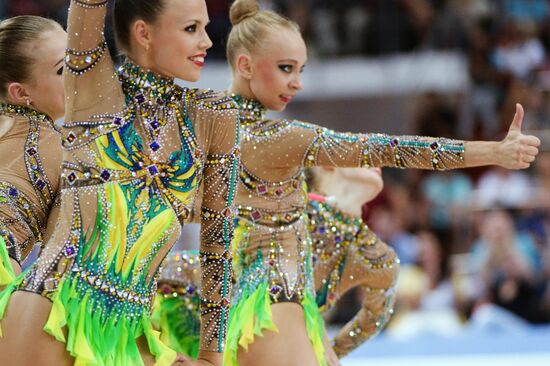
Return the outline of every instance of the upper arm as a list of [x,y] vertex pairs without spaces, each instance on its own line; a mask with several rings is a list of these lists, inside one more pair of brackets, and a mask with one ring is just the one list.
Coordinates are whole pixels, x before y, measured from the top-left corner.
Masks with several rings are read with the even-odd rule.
[[[124,103],[123,94],[114,69],[114,65],[109,53],[103,34],[107,6],[86,7],[72,0],[68,20],[68,44],[66,53],[64,81],[66,100],[66,121],[85,120],[94,114],[119,112]],[[90,1],[87,3],[103,3],[103,1]]]

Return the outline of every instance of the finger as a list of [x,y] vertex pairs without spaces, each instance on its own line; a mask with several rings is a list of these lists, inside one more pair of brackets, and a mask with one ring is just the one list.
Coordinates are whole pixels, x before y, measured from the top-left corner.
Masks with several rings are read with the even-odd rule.
[[527,155],[533,156],[534,157],[538,155],[539,151],[540,150],[536,147],[532,146],[527,146],[525,147],[524,147],[522,152]]
[[517,169],[526,169],[530,167],[530,163],[525,162],[521,162],[518,167]]
[[523,155],[522,160],[523,162],[532,163],[534,160],[535,162],[535,156],[529,155]]
[[509,130],[512,131],[520,131],[521,129],[524,115],[524,111],[522,106],[520,105],[522,104],[517,103],[516,106],[516,112],[513,120]]
[[521,138],[521,142],[528,145],[538,147],[541,145],[541,141],[538,137],[531,135],[523,135]]

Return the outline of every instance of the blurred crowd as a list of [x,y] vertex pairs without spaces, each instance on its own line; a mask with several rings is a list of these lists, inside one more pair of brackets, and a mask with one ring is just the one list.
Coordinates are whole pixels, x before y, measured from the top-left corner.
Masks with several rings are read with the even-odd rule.
[[[402,266],[396,313],[387,333],[404,336],[426,333],[449,334],[466,326],[503,328],[550,322],[550,157],[550,0],[262,0],[263,5],[285,13],[300,24],[313,57],[375,56],[430,50],[452,50],[462,53],[469,64],[470,84],[468,92],[449,95],[430,93],[418,96],[418,109],[413,119],[417,134],[492,140],[503,137],[514,114],[516,101],[522,103],[526,111],[524,127],[543,138],[543,150],[535,164],[527,171],[507,171],[497,168],[438,173],[388,170],[384,172],[385,189],[379,197],[365,206],[364,217],[374,231],[398,251]],[[0,18],[21,14],[48,15],[64,24],[68,0],[0,0]],[[223,43],[230,25],[227,17],[230,0],[207,0],[211,19],[209,30],[215,46],[209,56],[222,59],[224,55]],[[333,318],[342,321],[347,316],[335,314]],[[352,308],[346,305],[341,312]]]

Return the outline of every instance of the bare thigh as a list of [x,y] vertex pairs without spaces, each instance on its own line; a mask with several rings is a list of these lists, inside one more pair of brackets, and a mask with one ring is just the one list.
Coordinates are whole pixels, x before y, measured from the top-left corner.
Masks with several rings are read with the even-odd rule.
[[[18,291],[13,294],[1,324],[3,335],[0,339],[0,365],[21,366],[74,366],[75,359],[67,352],[65,343],[57,341],[54,337],[44,331],[43,328],[47,321],[52,305],[49,300],[37,294],[22,291]],[[153,366],[155,362],[154,356],[150,355],[146,339],[142,337],[137,341],[145,366]]]
[[278,366],[282,365],[289,366],[319,366],[312,346],[307,334],[303,309],[300,305],[293,303],[279,303],[271,305],[273,321],[279,330],[278,333],[267,330],[263,331],[263,336],[255,338],[253,343],[249,346],[248,351],[240,347],[238,353],[238,361],[240,366]]
[[65,349],[65,344],[59,341],[44,331],[43,327],[47,321],[51,307],[51,301],[37,294],[19,291],[13,294],[1,324],[3,336],[0,340],[0,364],[14,366],[68,366],[74,364],[74,360]]

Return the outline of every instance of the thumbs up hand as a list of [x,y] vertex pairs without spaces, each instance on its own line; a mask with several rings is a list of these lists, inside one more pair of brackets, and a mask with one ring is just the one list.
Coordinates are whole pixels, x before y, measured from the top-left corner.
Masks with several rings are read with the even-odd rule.
[[524,169],[528,168],[535,158],[538,153],[538,148],[541,144],[540,140],[536,136],[528,135],[524,135],[521,130],[524,114],[523,107],[518,103],[516,106],[516,113],[505,138],[499,142],[496,150],[498,165],[508,169]]

